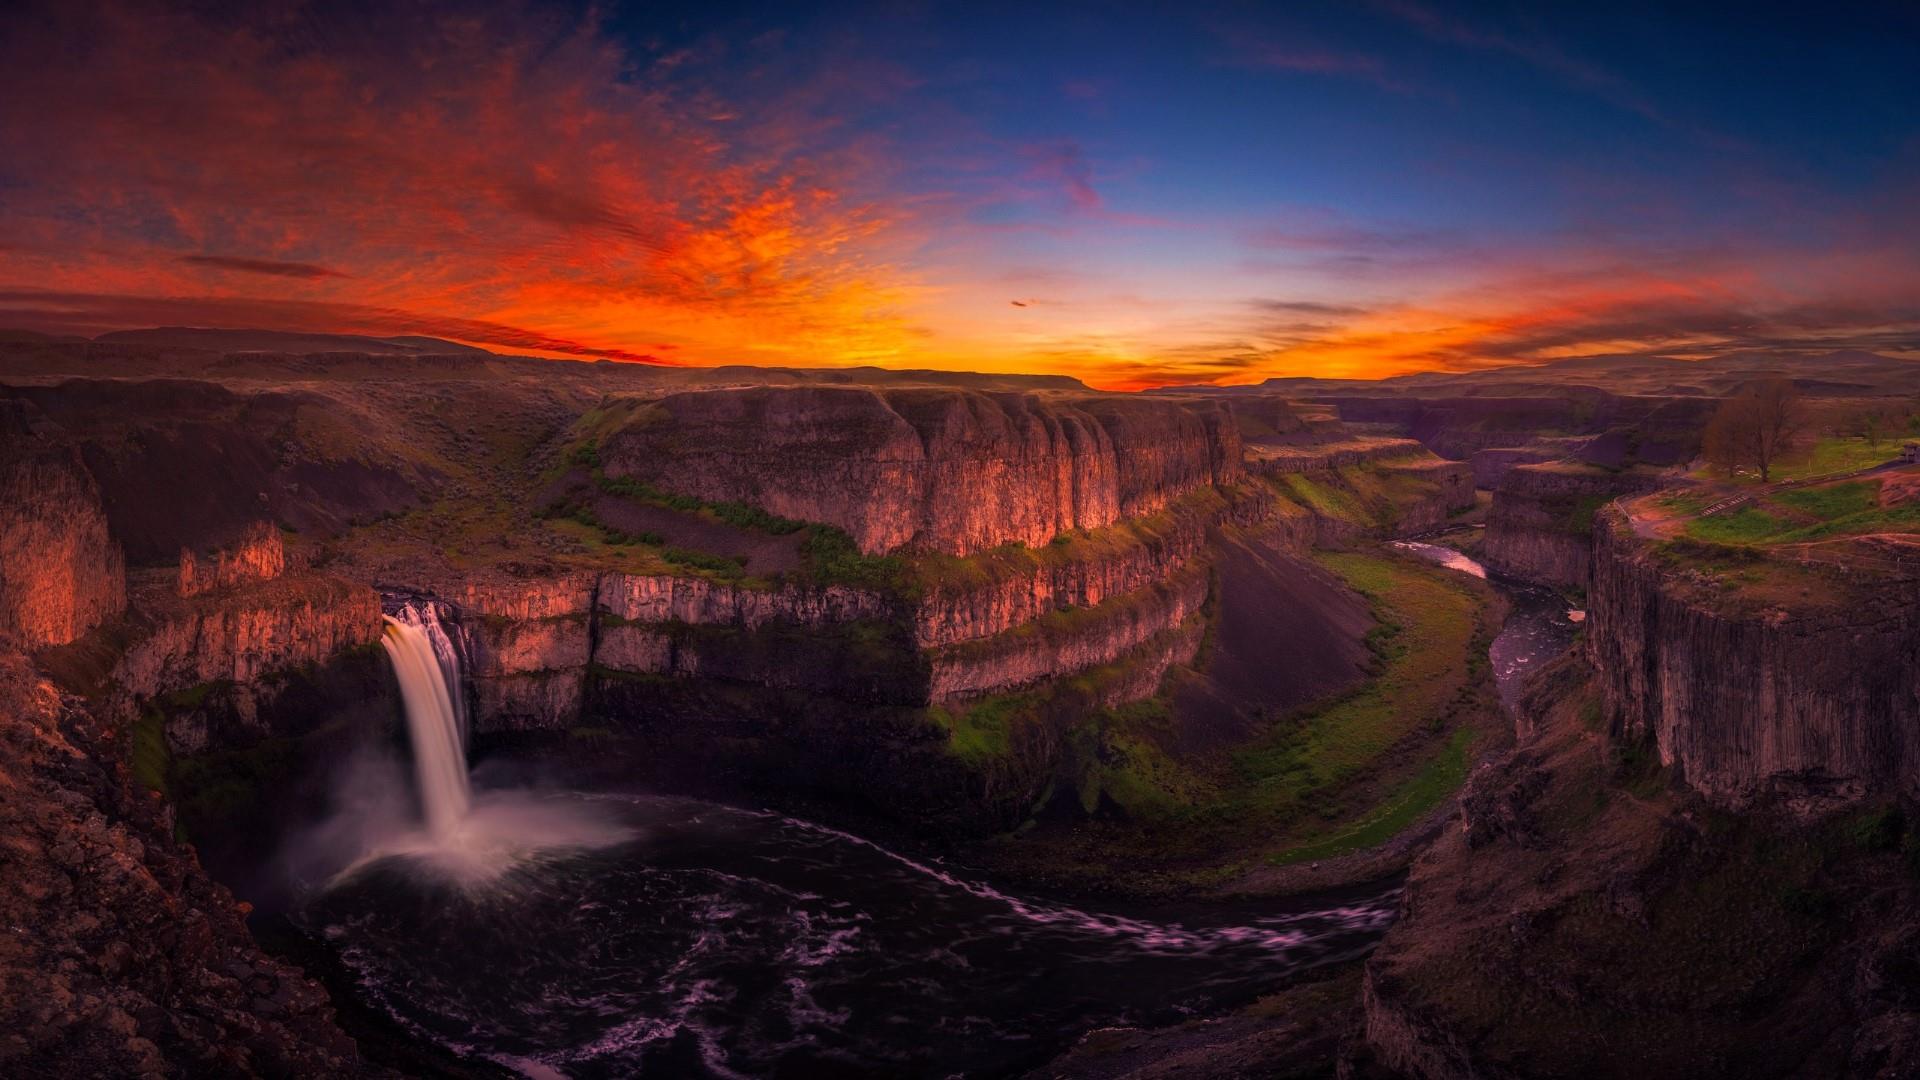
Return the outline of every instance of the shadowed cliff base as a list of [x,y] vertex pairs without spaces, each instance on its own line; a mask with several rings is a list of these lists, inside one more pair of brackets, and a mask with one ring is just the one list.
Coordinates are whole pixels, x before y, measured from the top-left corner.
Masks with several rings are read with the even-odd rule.
[[1506,762],[1477,774],[1462,798],[1463,828],[1448,831],[1411,872],[1405,916],[1367,966],[1368,1040],[1385,1062],[1414,1076],[1903,1076],[1920,1066],[1920,1023],[1909,985],[1920,893],[1908,807],[1883,798],[1810,824],[1774,806],[1746,816],[1717,811],[1680,786],[1639,738],[1608,736],[1601,720],[1600,691],[1582,657],[1571,656],[1544,675],[1523,706],[1538,728]]
[[[997,841],[982,853],[1002,872],[1061,888],[1139,892],[1270,893],[1322,888],[1389,875],[1401,867],[1472,761],[1502,743],[1505,728],[1484,654],[1500,620],[1500,600],[1465,576],[1407,559],[1360,553],[1322,555],[1307,568],[1245,539],[1225,544],[1220,579],[1236,583],[1218,594],[1211,641],[1192,669],[1172,672],[1161,697],[1111,711],[1093,731],[1091,766],[1051,798],[1072,798],[1083,813],[1041,813],[1036,826]],[[1258,669],[1303,659],[1321,680],[1301,686]]]

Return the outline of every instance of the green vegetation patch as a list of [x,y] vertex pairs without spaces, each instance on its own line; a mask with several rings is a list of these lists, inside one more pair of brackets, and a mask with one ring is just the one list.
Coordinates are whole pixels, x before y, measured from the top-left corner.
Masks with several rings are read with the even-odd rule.
[[1794,543],[1882,532],[1910,532],[1920,528],[1920,503],[1909,502],[1887,507],[1879,506],[1879,483],[1871,479],[1776,491],[1753,503],[1713,516],[1695,518],[1687,523],[1684,534],[1694,539],[1728,545],[1769,545]]
[[1012,752],[1011,732],[1016,723],[1034,711],[1039,704],[1037,692],[994,696],[950,707],[930,706],[927,711],[928,718],[947,731],[949,751],[969,765],[979,766],[1004,758]]
[[1169,753],[1166,747],[1178,741],[1173,713],[1164,698],[1156,698],[1099,711],[1074,730],[1075,788],[1082,811],[1092,814],[1109,802],[1135,821],[1167,821],[1218,798],[1218,784]]
[[1754,506],[1745,506],[1708,517],[1696,518],[1687,524],[1685,531],[1688,536],[1713,543],[1726,544],[1751,544],[1776,536],[1790,528],[1792,523]]
[[[1477,600],[1465,590],[1409,563],[1373,555],[1323,553],[1316,558],[1373,602],[1382,625],[1368,639],[1379,658],[1379,673],[1356,691],[1273,732],[1235,757],[1241,781],[1237,800],[1244,811],[1294,819],[1320,796],[1373,769],[1402,743],[1439,733],[1452,719],[1469,684],[1470,660],[1478,637]],[[1325,825],[1301,839],[1322,841]],[[1345,824],[1326,823],[1344,831]]]
[[1432,499],[1441,492],[1440,469],[1447,464],[1420,451],[1408,456],[1370,460],[1321,471],[1268,475],[1267,482],[1285,500],[1308,508],[1319,517],[1350,523],[1366,530],[1390,530],[1399,523],[1408,505]]
[[1559,520],[1563,531],[1578,535],[1591,535],[1595,517],[1601,508],[1611,501],[1611,497],[1605,494],[1584,495],[1576,499]]
[[1275,856],[1272,861],[1282,865],[1346,855],[1383,843],[1419,822],[1462,786],[1466,779],[1471,759],[1470,750],[1477,737],[1472,728],[1462,727],[1413,775],[1391,792],[1371,813],[1319,840],[1297,845]]
[[1798,455],[1780,463],[1771,470],[1775,481],[1809,478],[1849,472],[1885,463],[1897,456],[1898,446],[1895,440],[1883,438],[1875,445],[1863,437],[1822,437],[1803,455]]
[[165,731],[165,717],[159,710],[150,707],[132,724],[130,746],[130,765],[133,778],[142,787],[165,794],[169,792],[167,780],[172,758]]

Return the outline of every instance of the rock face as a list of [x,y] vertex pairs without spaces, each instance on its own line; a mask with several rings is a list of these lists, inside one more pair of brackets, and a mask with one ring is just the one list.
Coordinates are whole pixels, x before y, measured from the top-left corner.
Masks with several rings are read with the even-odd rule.
[[1476,500],[1470,465],[1459,462],[1432,460],[1406,463],[1381,463],[1380,472],[1389,477],[1399,476],[1431,490],[1422,498],[1397,500],[1399,513],[1391,532],[1397,536],[1414,536],[1444,527],[1452,515],[1472,507]]
[[0,523],[0,645],[10,642],[26,650],[68,643],[119,613],[125,605],[125,570],[120,546],[110,538],[97,487],[74,449],[20,403],[0,400]]
[[1239,433],[1224,405],[1203,401],[1082,395],[806,386],[721,390],[670,395],[641,411],[605,441],[600,452],[608,475],[635,477],[667,490],[708,500],[747,502],[784,516],[839,525],[869,554],[909,547],[964,555],[1013,540],[1037,546],[1070,529],[1099,527],[1156,510],[1186,492],[1238,478],[1241,455]]
[[1590,573],[1593,524],[1600,508],[1619,496],[1649,490],[1658,483],[1657,474],[1633,470],[1613,471],[1561,464],[1534,464],[1509,467],[1493,497],[1481,558],[1490,568],[1519,579],[1564,587],[1586,588]]
[[[874,595],[843,587],[759,590],[696,579],[615,573],[570,575],[433,590],[460,629],[476,725],[482,730],[566,727],[578,723],[599,681],[635,676],[699,677],[907,707],[1012,689],[1112,662],[1193,621],[1210,590],[1204,561],[1171,572],[1165,560],[1116,563],[1139,574],[1055,568],[1062,579],[1101,583],[1070,595],[1100,595],[1098,602],[1080,607],[1054,607],[1066,594],[1048,593],[1036,600],[1030,579],[987,589],[971,604],[942,592],[930,616]],[[1190,658],[1198,633],[1180,635],[1183,649],[1161,644],[1171,661]],[[947,640],[933,645],[916,633],[933,625]],[[1132,583],[1135,587],[1111,594],[1093,592],[1107,583]],[[975,612],[973,617],[948,621],[938,612]],[[1028,616],[1018,623],[1002,623],[1015,610]]]
[[213,682],[251,683],[275,671],[315,664],[352,647],[376,644],[381,625],[377,596],[371,589],[341,579],[315,576],[285,579],[252,588],[196,597],[175,606],[144,612],[134,640],[115,667],[113,678],[121,691],[140,697],[151,697]]
[[1485,490],[1497,490],[1509,472],[1516,466],[1551,461],[1564,456],[1565,451],[1558,447],[1530,447],[1505,447],[1484,449],[1476,452],[1470,458],[1475,486]]
[[[1084,544],[1014,552],[1005,559],[980,558],[972,573],[930,583],[912,605],[914,640],[924,648],[937,648],[1000,634],[1028,624],[1054,611],[1089,607],[1167,581],[1204,555],[1209,531],[1226,524],[1271,525],[1277,507],[1265,488],[1254,486],[1245,491],[1211,492],[1188,497],[1149,519],[1106,530]],[[1297,532],[1302,549],[1310,539],[1310,525]]]
[[546,576],[438,583],[415,588],[446,603],[464,648],[475,724],[483,730],[567,727],[579,721],[600,670],[620,674],[718,675],[729,670],[748,681],[790,682],[807,671],[781,672],[777,655],[765,657],[748,672],[720,658],[719,633],[692,634],[695,627],[774,637],[797,632],[830,635],[846,626],[898,617],[896,604],[878,595],[840,586],[760,589],[699,578],[607,572],[577,572]]
[[187,597],[248,582],[270,580],[279,576],[286,568],[287,560],[280,532],[271,522],[262,521],[249,528],[235,544],[201,555],[190,549],[182,549],[177,580],[177,591],[180,596]]
[[[1199,612],[1208,597],[1210,584],[1203,566],[1169,580],[1080,611],[1051,616],[1019,630],[938,650],[932,654],[929,699],[936,702],[1010,690],[1115,661],[1158,635],[1180,628]],[[1168,656],[1179,663],[1192,658],[1173,649]],[[1197,633],[1188,642],[1197,648]]]
[[1604,693],[1610,726],[1624,735],[1652,739],[1663,762],[1676,767],[1691,786],[1723,804],[1742,805],[1769,794],[1846,796],[1885,791],[1920,792],[1920,598],[1920,583],[1883,578],[1859,583],[1810,577],[1795,609],[1729,605],[1707,581],[1663,565],[1617,509],[1608,508],[1599,518],[1590,593],[1588,647]]
[[204,875],[190,850],[173,841],[171,813],[162,801],[128,782],[124,736],[62,696],[15,657],[0,658],[0,818],[1,919],[11,929],[0,941],[0,1069],[11,1076],[333,1076],[369,1074],[348,1037],[336,1027],[326,993],[302,973],[259,952],[230,893]]
[[[1401,915],[1367,963],[1364,999],[1368,1049],[1392,1074],[1425,1080],[1521,1077],[1586,1077],[1627,1080],[1649,1077],[1902,1077],[1920,1074],[1920,1023],[1906,972],[1919,952],[1915,876],[1896,838],[1855,839],[1842,822],[1802,822],[1785,815],[1718,811],[1592,727],[1595,690],[1582,657],[1571,655],[1545,668],[1528,688],[1519,711],[1529,722],[1514,750],[1477,768],[1460,795],[1460,816],[1416,862],[1408,877]],[[1903,820],[1883,801],[1884,820]]]

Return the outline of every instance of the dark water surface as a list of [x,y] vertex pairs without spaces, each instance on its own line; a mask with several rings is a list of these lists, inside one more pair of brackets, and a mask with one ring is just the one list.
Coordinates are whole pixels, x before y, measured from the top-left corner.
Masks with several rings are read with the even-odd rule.
[[1165,1023],[1248,1000],[1307,967],[1364,953],[1393,919],[1397,886],[1258,914],[1206,911],[1119,916],[1018,899],[938,866],[901,857],[856,837],[785,817],[675,797],[559,795],[594,802],[636,832],[630,843],[519,867],[493,885],[463,890],[390,858],[310,901],[297,921],[337,951],[367,1000],[411,1031],[462,1056],[492,1060],[537,1077],[1001,1075],[1041,1064],[1090,1028],[1113,1023]]
[[[308,902],[295,921],[339,956],[366,1001],[414,1034],[465,1058],[488,1060],[536,1077],[998,1076],[1038,1067],[1091,1028],[1114,1024],[1161,1024],[1232,1007],[1280,985],[1305,968],[1365,953],[1393,919],[1400,889],[1383,885],[1345,898],[1266,905],[1256,912],[1207,907],[1116,915],[1009,896],[957,870],[897,855],[857,837],[783,816],[677,797],[572,793],[551,796],[576,808],[589,805],[633,832],[627,843],[520,865],[490,885],[459,887],[400,857],[383,860]],[[1489,650],[1503,700],[1512,708],[1525,674],[1564,651],[1577,629],[1562,598],[1550,590],[1490,577],[1510,600],[1510,616]],[[1401,548],[1462,572],[1489,577],[1481,565],[1449,547],[1408,541]]]

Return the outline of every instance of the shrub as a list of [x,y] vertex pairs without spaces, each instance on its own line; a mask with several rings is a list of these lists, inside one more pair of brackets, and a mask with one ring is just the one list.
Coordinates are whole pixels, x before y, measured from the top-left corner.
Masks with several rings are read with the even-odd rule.
[[745,556],[726,557],[668,545],[661,552],[661,557],[668,562],[730,576],[742,573],[748,560]]
[[1896,850],[1900,847],[1907,831],[1907,825],[1903,810],[1898,805],[1889,805],[1868,813],[1850,825],[1848,835],[1853,844],[1862,850],[1879,852]]

